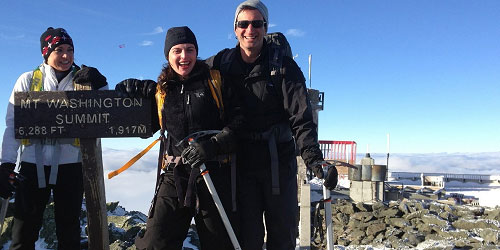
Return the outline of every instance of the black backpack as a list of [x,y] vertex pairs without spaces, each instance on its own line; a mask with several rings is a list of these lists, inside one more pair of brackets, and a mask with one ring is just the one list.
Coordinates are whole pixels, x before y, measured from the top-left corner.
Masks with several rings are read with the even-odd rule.
[[[285,70],[283,66],[283,58],[288,57],[293,58],[291,48],[286,38],[282,33],[278,32],[269,33],[264,36],[265,41],[267,45],[269,52],[269,66],[270,76],[274,86],[279,87],[283,79],[283,75],[285,74]],[[235,54],[236,49],[232,49],[226,51],[222,56],[221,61],[220,70],[225,73],[229,71],[232,60],[233,61]],[[277,92],[281,94],[281,91]]]

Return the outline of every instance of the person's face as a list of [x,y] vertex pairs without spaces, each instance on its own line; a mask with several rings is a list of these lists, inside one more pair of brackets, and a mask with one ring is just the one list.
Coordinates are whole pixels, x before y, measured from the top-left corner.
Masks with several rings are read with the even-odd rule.
[[67,44],[63,44],[58,46],[52,51],[47,59],[47,64],[49,65],[56,70],[61,71],[66,71],[70,69],[74,61],[74,49],[71,45]]
[[[256,50],[260,50],[263,44],[263,38],[266,32],[264,24],[262,27],[257,28],[250,24],[245,28],[238,27],[236,24],[235,34],[239,42],[241,48],[245,50],[249,50],[253,51]],[[254,9],[245,9],[238,14],[237,21],[245,21],[264,20],[261,14],[258,10]]]
[[188,76],[194,67],[196,61],[197,55],[196,46],[195,48],[194,44],[187,43],[185,44],[179,44],[172,47],[169,52],[168,59],[170,65],[176,73],[184,77]]

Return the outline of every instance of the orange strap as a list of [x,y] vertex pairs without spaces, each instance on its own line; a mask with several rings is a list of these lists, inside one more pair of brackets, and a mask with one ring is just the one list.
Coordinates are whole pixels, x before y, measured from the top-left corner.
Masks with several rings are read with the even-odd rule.
[[131,166],[145,154],[161,139],[159,138],[154,141],[147,147],[134,157],[131,159],[120,168],[116,170],[109,173],[108,175],[108,179],[110,179],[119,174],[127,169]]

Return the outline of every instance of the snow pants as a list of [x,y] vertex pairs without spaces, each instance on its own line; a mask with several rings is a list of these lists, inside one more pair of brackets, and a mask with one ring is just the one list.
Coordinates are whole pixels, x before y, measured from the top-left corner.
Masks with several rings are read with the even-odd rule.
[[58,245],[57,249],[62,250],[71,250],[80,249],[80,217],[83,195],[83,184],[82,167],[81,163],[65,164],[59,165],[58,175],[56,185],[49,185],[48,181],[50,174],[50,166],[45,166],[45,174],[47,187],[43,188],[39,188],[37,178],[36,165],[31,163],[22,162],[20,172],[26,179],[17,189],[15,197],[15,207],[12,238],[12,242],[9,249],[14,250],[34,250],[42,224],[44,212],[52,191],[54,200],[54,212]]
[[[194,216],[197,231],[200,241],[201,249],[206,250],[226,250],[234,249],[222,221],[211,195],[201,175],[196,176],[196,191],[198,199],[198,212],[193,208],[184,206],[179,202],[174,175],[172,170],[168,170],[161,175],[156,194],[153,201],[154,206],[150,212],[144,236],[136,238],[135,242],[137,249],[144,250],[181,250],[191,224],[191,221]],[[207,165],[212,180],[226,212],[230,220],[234,230],[237,231],[237,216],[236,212],[232,212],[231,185],[230,165],[226,165],[220,166],[218,162],[209,162]],[[189,175],[191,171],[191,167],[185,165],[181,165],[176,167],[180,171],[181,179],[177,179],[183,187],[187,186]]]
[[294,140],[288,142],[277,144],[279,159],[279,182],[280,192],[278,195],[272,194],[272,179],[270,159],[270,153],[268,149],[267,142],[254,142],[242,143],[240,146],[242,149],[238,155],[238,169],[237,173],[238,177],[238,209],[242,216],[240,218],[240,236],[242,249],[247,250],[261,250],[263,245],[265,232],[267,231],[267,236],[266,249],[271,250],[290,250],[295,249],[297,233],[297,215],[298,211],[297,188],[297,167]]

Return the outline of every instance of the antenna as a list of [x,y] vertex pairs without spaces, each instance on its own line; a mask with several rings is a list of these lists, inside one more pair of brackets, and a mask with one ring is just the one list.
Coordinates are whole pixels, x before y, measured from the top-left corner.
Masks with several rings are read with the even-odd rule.
[[387,152],[386,167],[386,179],[387,181],[388,171],[389,163],[390,147],[390,135],[391,134],[387,133]]
[[309,71],[308,75],[309,77],[310,89],[312,84],[311,81],[311,70],[312,60],[312,56],[313,55],[309,54]]

